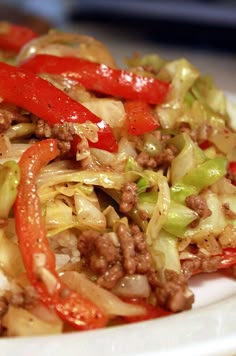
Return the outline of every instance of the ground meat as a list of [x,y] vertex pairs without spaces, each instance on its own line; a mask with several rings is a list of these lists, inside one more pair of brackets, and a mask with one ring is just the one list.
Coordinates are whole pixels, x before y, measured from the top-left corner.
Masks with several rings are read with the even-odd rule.
[[208,257],[201,255],[203,254],[197,254],[195,258],[183,260],[181,264],[183,274],[188,280],[194,273],[198,272],[202,272],[209,273],[217,271],[219,267],[221,261],[221,257],[219,256],[214,256]]
[[25,288],[20,291],[16,293],[13,293],[10,299],[10,303],[15,306],[24,308],[26,307],[30,307],[36,304],[38,300],[38,296],[35,290],[32,286],[26,286]]
[[36,121],[35,135],[40,139],[49,138],[52,136],[52,129],[50,125],[46,122],[43,120],[40,119]]
[[133,238],[128,228],[123,224],[119,224],[117,231],[117,234],[120,242],[123,258],[123,262],[124,268],[127,272],[129,274],[134,274],[136,269],[135,252],[135,248]]
[[71,142],[75,133],[75,129],[73,123],[66,122],[62,125],[60,124],[56,124],[52,127],[46,122],[40,119],[36,120],[36,125],[35,134],[37,138],[42,139],[52,137],[58,139],[58,147],[61,153],[61,155],[65,155],[66,154],[70,151],[71,147]]
[[66,122],[62,124],[56,124],[52,127],[46,122],[40,119],[36,121],[36,129],[35,131],[36,137],[41,138],[39,139],[47,138],[51,137],[56,138],[61,141],[72,141],[75,134],[75,129],[73,123],[67,122]]
[[158,168],[163,167],[165,168],[169,166],[172,161],[175,157],[178,152],[177,148],[173,145],[168,145],[162,152],[157,155],[153,157],[149,156],[147,152],[142,152],[137,156],[136,160],[143,168],[154,169]]
[[231,210],[229,204],[230,203],[224,203],[222,206],[222,208],[224,215],[228,218],[234,220],[232,219],[236,219],[236,213]]
[[186,279],[183,274],[179,274],[175,272],[170,270],[165,270],[165,282],[161,282],[159,277],[153,272],[149,275],[149,282],[153,285],[158,304],[162,307],[171,311],[175,312],[179,312],[185,310],[191,309],[192,305],[194,301],[194,296],[188,288]]
[[187,122],[180,122],[178,128],[179,131],[182,132],[189,134],[190,134],[192,130],[190,124]]
[[[197,195],[192,194],[192,195],[187,196],[185,200],[186,206],[193,210],[198,214],[199,218],[206,218],[212,214],[211,210],[208,208],[207,203],[204,197]],[[198,225],[199,219],[197,219],[190,225],[193,227],[195,227],[197,223]]]
[[121,278],[124,274],[124,272],[121,263],[121,258],[119,249],[114,243],[108,233],[103,234],[92,230],[88,230],[83,232],[80,236],[78,244],[78,248],[80,252],[82,257],[84,258],[85,264],[98,278],[97,283],[105,288],[109,289],[113,288],[119,278]]
[[157,155],[155,158],[157,166],[158,167],[162,166],[167,167],[169,166],[172,161],[175,157],[178,151],[177,150],[174,145],[169,145],[168,147],[164,149],[164,151]]
[[20,109],[13,105],[5,103],[1,103],[0,106],[0,133],[3,133],[7,131],[10,127],[13,124],[25,122],[29,122],[30,120],[29,116],[25,115],[21,113]]
[[201,269],[201,259],[197,257],[196,258],[186,259],[182,261],[181,265],[182,269],[182,272],[187,280],[188,279],[193,275],[193,273]]
[[137,184],[133,182],[127,182],[129,183],[125,183],[122,188],[122,194],[120,203],[119,208],[120,212],[125,213],[129,212],[132,208],[136,206],[137,202],[137,190],[138,192]]
[[206,272],[208,273],[217,271],[219,267],[221,260],[221,256],[211,256],[213,257],[206,258],[202,258],[201,264],[201,268],[202,272]]
[[52,129],[52,135],[60,140],[65,141],[72,141],[75,134],[75,128],[73,123],[69,122],[66,122],[62,124],[64,125],[59,124],[55,124]]
[[119,279],[124,276],[124,270],[120,263],[115,263],[111,268],[107,269],[107,270],[102,276],[98,277],[97,282],[97,284],[109,290],[113,288],[116,284]]
[[228,247],[236,248],[236,228],[235,226],[231,224],[227,224],[223,230],[218,237],[218,240],[220,244],[223,248]]
[[141,220],[146,221],[150,218],[149,217],[148,213],[144,210],[141,210],[141,208],[138,212],[139,216]]
[[146,274],[151,268],[151,257],[147,248],[145,234],[141,231],[137,225],[133,225],[130,229],[124,224],[119,224],[117,231],[117,235],[119,240],[123,258],[123,265],[126,273],[131,274],[137,273]]
[[78,244],[78,248],[84,261],[86,266],[97,276],[97,283],[105,288],[112,289],[120,278],[127,274],[145,274],[151,269],[151,258],[146,245],[145,236],[136,225],[130,227],[130,228],[123,224],[119,224],[117,231],[118,242],[116,246],[108,233],[103,234],[93,231],[84,231],[80,236]]
[[154,158],[149,156],[147,152],[143,152],[139,153],[136,159],[137,163],[144,168],[156,169],[156,162]]
[[107,270],[110,265],[113,265],[120,260],[119,252],[117,248],[110,237],[109,234],[105,233],[103,234],[92,230],[88,230],[83,232],[80,236],[78,243],[78,249],[80,250],[81,256],[84,256],[89,265],[90,269],[95,273],[100,274],[104,274]]

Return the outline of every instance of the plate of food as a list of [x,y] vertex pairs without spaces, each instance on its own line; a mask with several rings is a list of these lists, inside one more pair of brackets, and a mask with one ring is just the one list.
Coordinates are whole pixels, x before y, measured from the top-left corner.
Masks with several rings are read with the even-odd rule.
[[0,67],[0,126],[1,130],[0,161],[0,347],[3,353],[62,355],[69,352],[84,355],[152,355],[156,354],[229,355],[236,350],[236,343],[234,339],[236,282],[236,138],[235,127],[236,115],[235,96],[219,89],[212,78],[204,75],[185,58],[167,60],[156,54],[141,56],[136,54],[126,59],[126,68],[120,68],[106,46],[97,39],[85,35],[54,30],[41,36],[27,28],[5,22],[1,24],[0,39],[1,56]]

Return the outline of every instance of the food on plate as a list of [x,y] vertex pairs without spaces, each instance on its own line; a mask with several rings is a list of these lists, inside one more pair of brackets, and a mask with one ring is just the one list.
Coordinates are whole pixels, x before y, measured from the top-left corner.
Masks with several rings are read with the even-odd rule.
[[88,36],[52,30],[41,36],[22,26],[19,33],[14,24],[2,23],[0,29],[8,28],[12,35],[10,39],[0,30],[1,60],[0,67],[0,246],[0,336],[25,336],[94,329],[163,317],[193,308],[194,298],[188,281],[196,275],[224,269],[236,276],[236,138],[234,126],[236,105],[217,87],[209,76],[203,76],[187,59],[165,60],[156,55],[135,55],[126,59],[125,68],[119,68],[112,55],[104,44]]

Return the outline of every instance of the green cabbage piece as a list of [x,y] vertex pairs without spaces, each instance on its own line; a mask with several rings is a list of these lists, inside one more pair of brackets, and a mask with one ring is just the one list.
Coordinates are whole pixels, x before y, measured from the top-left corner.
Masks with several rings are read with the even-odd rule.
[[171,187],[171,196],[173,200],[180,203],[184,203],[186,197],[192,194],[198,194],[202,189],[210,186],[215,183],[226,174],[227,168],[227,160],[221,156],[217,156],[214,158],[206,161],[190,171],[182,177],[182,179]]
[[[198,214],[184,205],[171,201],[169,207],[165,220],[163,224],[163,229],[168,232],[177,237],[182,238],[188,225],[193,221],[198,218]],[[139,195],[138,200],[138,209],[145,211],[148,215],[150,219],[154,213],[156,204],[158,199],[158,192],[147,192]]]
[[181,204],[172,201],[169,208],[167,216],[163,225],[163,229],[168,232],[177,237],[183,238],[183,236],[189,224],[198,218],[198,214],[191,209]]
[[[159,233],[157,239],[153,243],[150,249],[151,254],[152,254],[156,269],[160,272],[164,272],[167,269],[172,270],[178,273],[181,273],[181,268],[178,249],[178,239],[172,235],[168,232],[162,229]],[[164,273],[162,273],[163,281],[164,279]]]
[[172,185],[179,181],[183,177],[191,170],[195,168],[199,164],[204,162],[206,158],[204,153],[192,140],[189,135],[185,133],[180,133],[173,138],[169,141],[176,146],[180,152],[173,160],[171,164],[171,168],[170,172],[171,176],[171,181]]
[[196,227],[187,229],[184,234],[184,238],[190,237],[193,241],[197,241],[205,236],[213,236],[217,237],[221,233],[222,233],[227,224],[230,224],[236,227],[236,219],[231,219],[225,215],[222,208],[222,204],[227,203],[229,204],[231,210],[236,214],[236,195],[226,194],[219,195],[214,193],[209,190],[204,194],[204,198],[205,198],[209,209],[211,210],[212,214],[208,217],[204,219],[200,219],[199,223]]
[[184,114],[185,108],[185,97],[189,90],[192,86],[199,75],[199,71],[189,62],[185,58],[170,62],[163,66],[163,70],[167,71],[171,79],[171,88],[167,98],[165,102],[161,105],[157,106],[156,110],[160,121],[161,127],[164,129],[173,129],[179,117]]

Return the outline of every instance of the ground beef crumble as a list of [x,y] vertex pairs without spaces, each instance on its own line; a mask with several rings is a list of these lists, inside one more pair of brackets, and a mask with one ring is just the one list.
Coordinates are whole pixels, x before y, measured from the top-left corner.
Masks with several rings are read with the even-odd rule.
[[59,124],[56,124],[52,127],[46,122],[40,119],[36,120],[36,125],[35,134],[37,138],[41,139],[48,138],[53,137],[51,138],[56,138],[58,141],[58,147],[62,155],[63,155],[69,152],[71,148],[71,142],[73,139],[74,134],[75,136],[75,129],[73,123],[67,122],[63,123],[63,125]]
[[129,228],[123,224],[119,224],[117,230],[117,234],[120,244],[120,246],[123,258],[123,267],[127,274],[131,274],[138,273],[145,274],[150,270],[151,266],[151,257],[148,251],[146,243],[146,239],[144,234],[137,225],[134,225]]
[[211,215],[212,213],[210,209],[208,208],[207,203],[204,197],[197,195],[196,195],[193,194],[186,197],[185,202],[187,206],[188,207],[196,212],[201,218],[205,218]]
[[186,206],[193,210],[198,214],[199,218],[193,221],[190,226],[193,227],[197,226],[199,222],[200,218],[205,218],[209,217],[212,213],[210,209],[209,209],[206,201],[204,197],[200,195],[196,195],[192,194],[192,195],[187,196],[185,200]]
[[140,165],[144,168],[153,169],[157,169],[161,167],[165,168],[169,167],[173,159],[174,159],[178,152],[177,148],[173,145],[169,145],[160,153],[153,157],[148,154],[147,152],[143,152],[139,153],[136,159],[139,165]]
[[97,283],[105,288],[109,289],[113,288],[119,279],[125,275],[138,273],[145,274],[151,269],[151,258],[146,245],[145,235],[140,230],[138,226],[134,225],[129,228],[124,224],[120,223],[117,228],[117,237],[119,242],[116,246],[108,233],[101,233],[89,230],[83,232],[80,236],[78,244],[78,248],[85,263],[90,269],[94,273],[97,275]]
[[192,292],[188,289],[187,280],[182,273],[179,274],[174,271],[170,270],[165,270],[165,282],[162,282],[156,272],[152,271],[149,275],[149,281],[155,291],[155,294],[157,299],[157,303],[162,307],[173,312],[179,312],[185,310],[191,309],[192,305],[194,301],[194,296]]
[[25,115],[21,113],[21,109],[13,105],[6,103],[0,103],[0,133],[5,133],[10,127],[13,124],[21,123],[30,122],[30,117],[29,115]]
[[129,227],[122,223],[117,226],[117,232],[118,244],[115,244],[109,233],[101,233],[89,230],[82,233],[79,238],[78,247],[85,264],[85,267],[90,269],[97,277],[97,284],[107,289],[112,289],[116,284],[120,278],[126,275],[139,274],[143,274],[147,275],[151,287],[156,297],[157,304],[165,308],[174,312],[190,309],[194,300],[194,298],[187,286],[187,278],[182,274],[178,274],[173,271],[166,270],[165,275],[166,282],[162,282],[152,267],[151,257],[147,247],[145,235],[136,224]]
[[182,261],[181,265],[182,271],[185,277],[188,279],[194,274],[201,272],[204,273],[209,273],[217,271],[219,267],[221,260],[221,256],[218,255],[209,257],[199,254],[192,258],[186,259]]
[[122,193],[121,200],[119,206],[119,208],[120,212],[125,213],[129,212],[132,208],[136,206],[137,202],[137,194],[138,188],[136,183],[132,182],[128,182],[124,184],[122,188]]

